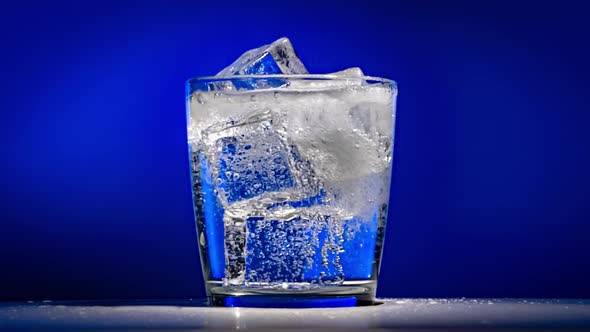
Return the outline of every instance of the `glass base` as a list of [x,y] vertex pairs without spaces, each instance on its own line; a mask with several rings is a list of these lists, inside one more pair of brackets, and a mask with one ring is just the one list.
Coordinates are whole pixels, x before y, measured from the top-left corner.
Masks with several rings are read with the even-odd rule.
[[292,290],[238,287],[223,287],[221,282],[208,282],[209,304],[213,306],[230,307],[249,307],[272,308],[317,308],[340,307],[366,306],[376,304],[375,299],[376,282],[371,280],[365,281],[347,281],[343,284],[338,286],[321,287],[303,290]]

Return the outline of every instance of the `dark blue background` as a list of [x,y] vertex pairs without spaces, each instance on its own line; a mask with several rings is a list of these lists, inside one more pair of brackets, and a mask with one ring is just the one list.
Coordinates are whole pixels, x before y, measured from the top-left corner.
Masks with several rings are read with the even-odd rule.
[[241,5],[220,1],[94,3],[94,2],[21,3],[20,7],[0,9],[1,79],[0,152],[0,299],[35,299],[196,297],[204,295],[193,222],[186,146],[184,84],[188,77],[214,74],[246,50],[284,36],[290,37],[308,69],[321,74],[359,65],[368,74],[392,78],[400,82],[390,217],[378,296],[466,297],[590,297],[590,203],[590,163],[589,22],[583,2],[463,1],[348,2],[242,1]]

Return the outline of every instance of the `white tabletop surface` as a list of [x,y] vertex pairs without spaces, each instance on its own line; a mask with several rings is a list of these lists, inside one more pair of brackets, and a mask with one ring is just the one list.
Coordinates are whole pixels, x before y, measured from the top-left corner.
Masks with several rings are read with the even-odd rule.
[[233,330],[251,329],[258,330],[315,330],[319,331],[346,330],[402,330],[423,331],[456,330],[523,330],[557,331],[568,329],[590,331],[590,300],[465,299],[382,299],[383,304],[367,307],[307,309],[227,308],[205,307],[202,300],[168,301],[84,301],[0,302],[0,331],[24,330],[63,331],[86,330],[132,331],[137,330],[195,330],[210,329]]

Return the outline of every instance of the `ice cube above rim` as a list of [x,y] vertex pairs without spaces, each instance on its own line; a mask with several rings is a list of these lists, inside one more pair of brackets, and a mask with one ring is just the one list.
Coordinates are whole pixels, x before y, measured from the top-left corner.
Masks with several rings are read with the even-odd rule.
[[230,65],[219,72],[216,76],[246,75],[267,74],[307,74],[308,72],[296,53],[290,40],[286,37],[282,37],[274,42],[254,49],[249,50],[244,53]]

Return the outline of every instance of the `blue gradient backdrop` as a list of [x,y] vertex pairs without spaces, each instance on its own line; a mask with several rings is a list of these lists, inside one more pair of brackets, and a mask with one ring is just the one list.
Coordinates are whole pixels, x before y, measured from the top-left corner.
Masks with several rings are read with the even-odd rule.
[[590,28],[583,2],[464,1],[270,2],[185,1],[96,3],[59,1],[42,3],[22,2],[19,8],[4,6],[0,11],[1,78],[0,154],[0,299],[153,298],[197,297],[204,295],[192,214],[185,132],[184,83],[188,77],[214,74],[246,50],[286,35],[291,38],[308,68],[319,74],[359,65],[366,73],[396,79],[400,84],[390,217],[378,296],[590,297],[590,201],[590,103],[588,35]]

